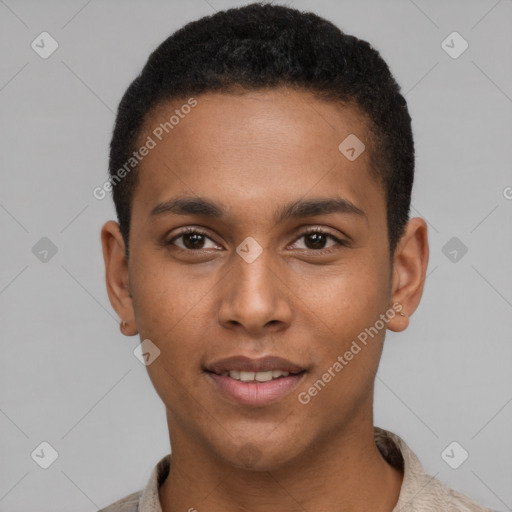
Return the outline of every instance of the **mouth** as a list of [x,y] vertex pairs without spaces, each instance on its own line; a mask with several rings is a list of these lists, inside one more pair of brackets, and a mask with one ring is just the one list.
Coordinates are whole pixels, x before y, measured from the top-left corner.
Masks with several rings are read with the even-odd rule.
[[277,401],[291,392],[298,384],[306,372],[305,368],[280,357],[272,356],[259,359],[253,359],[242,356],[230,357],[205,366],[204,370],[210,380],[214,384],[216,391],[220,391],[224,397],[239,404],[251,405],[255,406]]
[[225,371],[220,374],[221,376],[228,377],[232,379],[239,380],[245,382],[267,382],[273,380],[279,379],[291,375],[297,375],[302,372],[295,373],[291,373],[287,371],[279,369],[273,369],[275,370],[257,371],[259,372],[249,371],[239,371],[235,370]]

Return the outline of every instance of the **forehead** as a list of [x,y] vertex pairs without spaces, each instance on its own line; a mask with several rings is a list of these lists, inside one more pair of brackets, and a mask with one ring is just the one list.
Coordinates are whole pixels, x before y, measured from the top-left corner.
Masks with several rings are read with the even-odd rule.
[[[206,93],[192,98],[184,98],[160,104],[148,115],[138,141],[138,147],[151,139],[153,147],[141,161],[136,172],[140,173],[136,195],[154,203],[165,200],[169,195],[185,193],[211,197],[223,202],[236,200],[257,201],[269,196],[290,200],[313,192],[317,195],[332,192],[334,187],[351,201],[366,206],[374,194],[381,195],[380,187],[370,174],[369,142],[365,117],[355,105],[338,104],[317,99],[308,92],[282,88],[238,93]],[[366,144],[366,149],[354,160],[347,158],[345,140],[349,145]]]
[[270,146],[282,145],[284,149],[297,145],[296,150],[302,148],[302,153],[308,153],[312,149],[332,151],[337,148],[340,136],[351,133],[357,133],[361,139],[368,139],[366,115],[354,102],[347,104],[339,102],[320,100],[305,90],[280,87],[279,88],[249,91],[236,89],[231,93],[208,93],[193,97],[186,97],[160,103],[148,113],[139,137],[139,141],[150,133],[157,140],[174,138],[177,143],[198,144],[204,147],[220,141],[230,140],[233,146],[239,144],[248,149],[255,144],[268,142]]

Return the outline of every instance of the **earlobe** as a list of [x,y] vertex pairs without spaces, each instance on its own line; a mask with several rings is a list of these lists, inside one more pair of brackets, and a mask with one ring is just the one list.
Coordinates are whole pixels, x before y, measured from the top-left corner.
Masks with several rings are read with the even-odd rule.
[[137,331],[134,319],[134,313],[130,285],[128,269],[128,263],[126,258],[124,241],[120,231],[118,223],[109,220],[103,227],[101,231],[101,238],[105,267],[105,275],[107,291],[111,304],[121,319],[120,328],[121,332],[128,336],[137,334]]
[[419,304],[423,292],[429,254],[427,226],[424,220],[420,218],[413,218],[407,223],[405,232],[397,247],[393,260],[393,274],[391,296],[391,304],[400,303],[401,308],[396,316],[388,322],[387,329],[398,332],[405,330],[409,324],[409,319]]
[[132,336],[138,334],[135,324],[129,324],[126,320],[122,320],[120,323],[120,332],[126,336]]
[[410,320],[409,315],[404,312],[404,308],[402,304],[395,301],[392,306],[394,313],[393,317],[390,317],[387,323],[387,329],[392,331],[399,332],[404,330],[408,327]]

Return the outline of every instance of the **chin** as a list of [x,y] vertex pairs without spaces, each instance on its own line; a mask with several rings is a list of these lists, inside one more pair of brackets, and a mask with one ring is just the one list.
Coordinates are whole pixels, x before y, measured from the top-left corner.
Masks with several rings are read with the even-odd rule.
[[219,455],[229,464],[237,468],[260,472],[280,470],[292,465],[300,449],[295,442],[288,445],[285,441],[289,442],[292,437],[287,435],[286,440],[276,441],[269,443],[268,437],[260,440],[249,440],[233,446],[229,453],[226,453],[226,443],[223,443],[223,449]]

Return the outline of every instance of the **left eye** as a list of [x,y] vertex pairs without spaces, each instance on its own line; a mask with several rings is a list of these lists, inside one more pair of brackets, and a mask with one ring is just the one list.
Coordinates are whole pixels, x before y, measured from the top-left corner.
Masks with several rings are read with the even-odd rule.
[[[303,243],[304,247],[297,247],[301,249],[317,250],[329,248],[338,244],[342,244],[342,242],[332,235],[328,233],[321,231],[310,231],[302,234],[297,240],[294,244],[295,245],[299,243],[298,240],[304,239]],[[325,245],[329,238],[333,243],[327,246]]]

